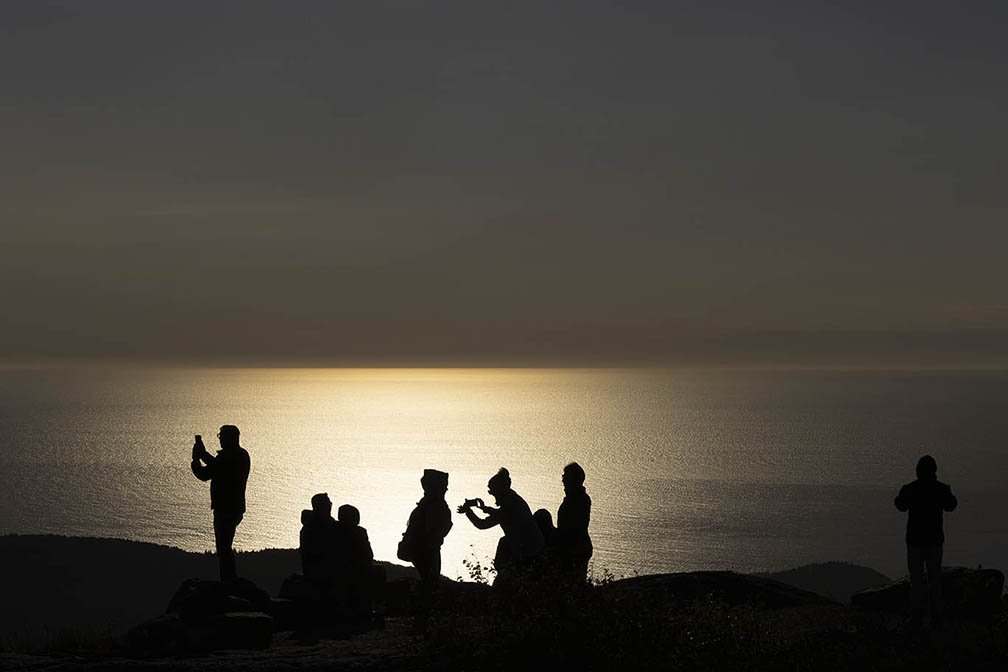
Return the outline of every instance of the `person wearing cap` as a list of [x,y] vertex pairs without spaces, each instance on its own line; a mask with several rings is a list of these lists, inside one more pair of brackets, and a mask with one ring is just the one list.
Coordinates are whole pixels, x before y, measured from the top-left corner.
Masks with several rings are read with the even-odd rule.
[[246,509],[245,490],[250,471],[250,458],[248,452],[239,445],[240,431],[235,425],[223,425],[218,434],[221,449],[214,457],[199,442],[194,446],[191,470],[200,481],[211,481],[210,491],[216,551],[218,557],[221,582],[232,581],[237,578],[234,551],[232,547],[237,527],[242,521]]
[[450,510],[445,500],[448,483],[448,473],[432,469],[425,469],[420,480],[424,495],[409,516],[407,527],[400,545],[399,558],[411,562],[420,575],[422,583],[427,589],[433,589],[437,584],[441,575],[441,548],[445,538],[453,526]]
[[934,625],[940,625],[942,617],[941,592],[941,568],[944,542],[943,511],[954,511],[959,503],[948,485],[937,480],[937,463],[931,455],[924,455],[916,464],[916,480],[903,486],[894,501],[897,510],[908,513],[906,532],[907,561],[911,590],[912,622],[915,627],[919,627],[930,603],[931,618]]

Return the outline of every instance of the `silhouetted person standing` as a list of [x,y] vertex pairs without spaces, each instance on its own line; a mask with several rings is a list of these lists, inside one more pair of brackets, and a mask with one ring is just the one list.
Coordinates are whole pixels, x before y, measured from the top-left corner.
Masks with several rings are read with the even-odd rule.
[[[434,590],[441,576],[441,548],[445,538],[453,526],[450,510],[445,500],[448,483],[448,473],[432,469],[425,469],[420,480],[424,495],[410,514],[401,545],[402,552],[399,558],[412,562],[421,577],[421,582],[427,590]],[[402,554],[409,556],[403,559]]]
[[908,572],[911,585],[912,615],[914,625],[919,626],[930,599],[930,610],[933,623],[940,624],[942,617],[941,590],[941,569],[944,539],[943,524],[943,511],[953,511],[958,503],[949,486],[937,480],[937,464],[933,457],[926,455],[920,458],[916,466],[916,480],[903,486],[894,502],[897,509],[908,513],[906,535]]
[[218,555],[221,581],[231,581],[237,578],[233,545],[236,529],[242,520],[246,509],[245,491],[250,469],[250,456],[239,444],[239,429],[233,425],[225,425],[220,428],[218,436],[221,449],[216,456],[209,455],[199,438],[194,447],[191,468],[194,475],[202,481],[211,481],[210,488],[216,551]]
[[[512,489],[510,476],[506,468],[502,468],[488,481],[488,491],[495,499],[498,508],[488,507],[479,499],[466,500],[458,509],[458,513],[464,513],[471,523],[479,529],[488,529],[496,525],[500,525],[505,535],[499,541],[494,563],[499,579],[510,577],[517,570],[527,568],[533,559],[537,557],[543,552],[545,543],[541,532],[526,501]],[[473,512],[473,507],[479,508],[487,517],[481,518]]]
[[564,468],[562,475],[565,496],[558,510],[555,540],[555,550],[561,572],[577,582],[584,582],[587,577],[588,563],[594,551],[588,530],[590,520],[591,500],[584,487],[585,471],[575,461]]

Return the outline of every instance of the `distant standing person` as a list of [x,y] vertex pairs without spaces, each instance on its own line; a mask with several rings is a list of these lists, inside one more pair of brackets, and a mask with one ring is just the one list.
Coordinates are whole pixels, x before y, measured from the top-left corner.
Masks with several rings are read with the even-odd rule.
[[211,481],[210,491],[216,551],[218,556],[221,582],[228,582],[237,578],[233,545],[236,529],[242,520],[246,509],[245,491],[250,469],[250,458],[248,452],[239,445],[239,429],[233,425],[223,425],[218,434],[221,449],[216,456],[209,455],[199,435],[193,448],[191,468],[194,475],[202,481]]
[[579,464],[572,462],[565,467],[562,473],[562,483],[564,487],[565,496],[558,510],[555,538],[555,551],[561,572],[580,584],[586,581],[589,561],[594,551],[588,530],[590,520],[591,500],[584,486],[585,472]]
[[413,563],[421,578],[423,585],[429,590],[434,588],[440,580],[441,572],[441,548],[445,538],[453,526],[450,510],[445,500],[448,483],[448,473],[432,469],[425,469],[420,480],[424,495],[410,514],[400,547],[399,558]]
[[903,486],[894,502],[899,511],[908,512],[906,536],[908,573],[911,585],[912,621],[915,627],[920,625],[929,600],[932,622],[940,625],[942,617],[941,590],[941,570],[944,540],[943,523],[943,511],[954,511],[958,503],[949,486],[937,480],[937,465],[935,459],[928,454],[919,459],[916,466],[916,480]]

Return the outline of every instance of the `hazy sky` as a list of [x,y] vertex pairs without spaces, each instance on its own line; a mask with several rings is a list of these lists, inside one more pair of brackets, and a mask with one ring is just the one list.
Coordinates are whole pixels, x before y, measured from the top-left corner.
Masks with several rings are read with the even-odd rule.
[[0,5],[0,272],[3,319],[0,358],[10,361],[95,357],[211,363],[365,364],[700,363],[1008,364],[1008,89],[1007,2],[977,2],[535,1],[119,2],[8,0]]

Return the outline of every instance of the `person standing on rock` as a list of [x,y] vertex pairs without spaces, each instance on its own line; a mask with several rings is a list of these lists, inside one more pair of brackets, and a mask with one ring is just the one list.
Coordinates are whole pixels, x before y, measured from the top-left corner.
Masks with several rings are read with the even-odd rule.
[[943,524],[943,511],[954,511],[959,503],[948,485],[937,480],[937,464],[932,456],[926,455],[920,458],[916,466],[916,480],[903,486],[893,502],[899,511],[908,512],[906,536],[908,571],[911,587],[912,622],[915,627],[919,627],[929,602],[932,622],[940,626],[942,618],[941,571],[944,539]]
[[197,436],[193,451],[191,467],[193,474],[202,481],[211,481],[210,490],[216,551],[219,562],[220,578],[222,582],[231,582],[237,578],[233,545],[236,529],[242,520],[246,509],[245,491],[250,469],[250,458],[248,452],[239,445],[239,429],[233,425],[225,425],[220,428],[218,437],[221,448],[215,456],[209,454],[202,442],[201,437]]

